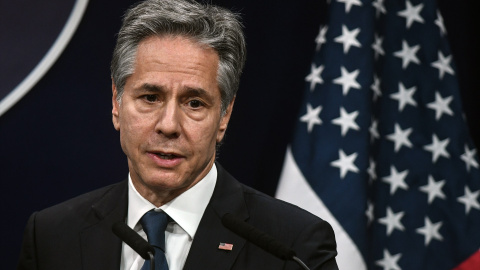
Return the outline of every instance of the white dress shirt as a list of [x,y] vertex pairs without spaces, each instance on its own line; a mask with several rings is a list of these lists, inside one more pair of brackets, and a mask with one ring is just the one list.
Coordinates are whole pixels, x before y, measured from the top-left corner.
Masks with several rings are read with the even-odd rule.
[[[168,203],[158,208],[140,195],[133,185],[130,175],[129,178],[127,225],[132,228],[144,238],[148,239],[139,222],[141,218],[144,214],[152,209],[165,212],[174,220],[168,224],[165,235],[166,245],[166,258],[169,266],[169,270],[182,270],[184,265],[197,229],[207,205],[213,193],[217,178],[217,171],[215,163],[209,173],[200,181],[195,185]],[[134,251],[127,245],[123,242],[122,247],[121,263],[120,270],[140,270],[144,263],[144,259]]]

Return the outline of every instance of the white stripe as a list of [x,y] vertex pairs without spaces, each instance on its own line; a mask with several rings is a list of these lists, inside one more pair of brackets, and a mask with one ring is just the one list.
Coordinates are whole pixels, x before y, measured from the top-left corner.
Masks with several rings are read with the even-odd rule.
[[13,106],[17,102],[40,80],[58,58],[63,51],[73,35],[83,15],[89,0],[77,0],[67,22],[62,31],[53,45],[39,63],[21,83],[4,98],[0,102],[0,116]]
[[276,197],[282,200],[289,202],[298,206],[329,222],[332,226],[334,230],[337,244],[338,255],[336,259],[340,270],[361,270],[366,269],[365,263],[357,247],[339,223],[310,186],[299,169],[293,157],[290,146],[287,149],[284,165],[279,184],[277,188]]

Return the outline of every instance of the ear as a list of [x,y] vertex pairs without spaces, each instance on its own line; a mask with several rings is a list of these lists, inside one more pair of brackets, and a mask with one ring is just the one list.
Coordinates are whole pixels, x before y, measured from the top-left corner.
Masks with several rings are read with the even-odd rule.
[[118,93],[117,92],[117,88],[112,79],[112,120],[114,127],[117,131],[120,130],[120,122],[119,109],[120,104],[118,102],[117,97]]
[[218,129],[217,135],[216,142],[219,143],[221,142],[224,136],[230,119],[232,112],[235,99],[235,97],[234,97],[228,106],[226,110],[225,114],[220,120],[219,131]]

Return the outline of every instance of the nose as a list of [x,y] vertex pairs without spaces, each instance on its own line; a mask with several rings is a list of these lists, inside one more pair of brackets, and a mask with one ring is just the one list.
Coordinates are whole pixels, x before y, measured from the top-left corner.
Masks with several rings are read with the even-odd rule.
[[181,128],[180,119],[181,115],[177,104],[173,101],[168,101],[162,107],[159,112],[157,121],[155,129],[158,134],[161,134],[169,138],[177,138],[180,134],[180,126]]

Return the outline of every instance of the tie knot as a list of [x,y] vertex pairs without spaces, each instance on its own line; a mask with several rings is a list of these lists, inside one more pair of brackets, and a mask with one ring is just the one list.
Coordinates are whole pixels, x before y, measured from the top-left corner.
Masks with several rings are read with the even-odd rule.
[[153,211],[155,210],[151,210],[144,214],[140,221],[141,224],[147,236],[148,240],[151,245],[160,249],[165,252],[165,230],[169,221],[168,215],[164,211],[159,212]]

